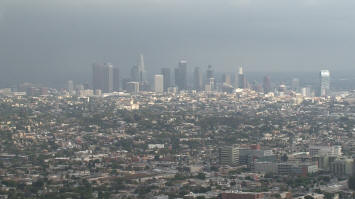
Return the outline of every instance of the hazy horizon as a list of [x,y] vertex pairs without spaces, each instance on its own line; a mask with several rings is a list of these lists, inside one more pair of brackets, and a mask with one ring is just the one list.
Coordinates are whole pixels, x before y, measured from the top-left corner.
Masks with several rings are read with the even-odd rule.
[[29,1],[21,0],[16,1],[4,0],[0,2],[0,65],[1,71],[0,86],[24,81],[43,82],[51,84],[64,83],[67,79],[91,82],[91,67],[94,62],[100,63],[109,62],[121,69],[123,75],[127,75],[131,66],[136,64],[139,52],[144,54],[146,67],[151,73],[158,73],[162,67],[175,68],[180,59],[186,59],[191,70],[195,65],[205,69],[209,63],[218,71],[235,72],[240,64],[244,65],[246,72],[263,72],[267,73],[290,72],[315,72],[325,68],[334,71],[352,72],[355,59],[352,53],[355,49],[355,29],[352,25],[355,21],[355,2],[343,0],[336,1],[324,0],[301,0],[297,1],[283,0],[223,0],[219,1],[207,0],[173,0],[169,1],[155,0],[104,0],[100,1],[88,0],[54,0],[50,1],[38,0]]

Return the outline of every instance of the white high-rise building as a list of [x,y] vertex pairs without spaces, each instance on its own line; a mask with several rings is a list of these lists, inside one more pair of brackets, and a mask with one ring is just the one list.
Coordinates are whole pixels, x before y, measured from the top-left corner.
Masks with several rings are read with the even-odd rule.
[[309,87],[305,87],[301,89],[301,94],[305,97],[311,97],[311,88]]
[[330,86],[330,74],[329,70],[321,70],[320,73],[320,88],[319,95],[321,96],[325,96],[329,94]]
[[230,146],[224,146],[219,148],[219,160],[221,165],[226,165],[235,166],[239,164],[239,146],[237,145],[234,145]]
[[243,75],[243,68],[244,67],[240,66],[238,72],[239,75]]
[[157,92],[162,93],[164,90],[164,76],[160,74],[158,74],[154,76],[154,91]]
[[247,88],[247,83],[246,78],[243,71],[243,67],[241,66],[239,67],[238,76],[238,84],[239,88],[240,88],[244,89]]

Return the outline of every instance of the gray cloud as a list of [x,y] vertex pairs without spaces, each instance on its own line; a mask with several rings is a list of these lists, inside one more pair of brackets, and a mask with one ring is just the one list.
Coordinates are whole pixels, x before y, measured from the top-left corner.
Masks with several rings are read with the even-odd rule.
[[159,71],[159,67],[174,67],[180,58],[188,59],[190,67],[212,64],[219,70],[232,71],[240,64],[248,65],[246,71],[318,70],[326,65],[335,70],[350,70],[354,61],[352,53],[355,49],[355,29],[352,25],[355,21],[355,2],[344,0],[236,0],[80,0],[54,0],[50,1],[40,0],[2,0],[0,4],[0,27],[0,67],[2,71],[0,79],[19,80],[38,80],[59,82],[70,79],[90,80],[91,64],[95,61],[102,62],[109,61],[121,67],[125,74],[136,61],[138,52],[144,53],[148,69],[153,72]]

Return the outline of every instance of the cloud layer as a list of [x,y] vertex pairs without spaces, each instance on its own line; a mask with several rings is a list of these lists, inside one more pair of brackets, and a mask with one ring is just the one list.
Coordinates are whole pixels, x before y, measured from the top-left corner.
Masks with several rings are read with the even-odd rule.
[[20,80],[43,79],[47,81],[62,81],[70,79],[90,80],[90,63],[109,61],[121,67],[124,73],[128,73],[129,69],[135,62],[138,53],[144,52],[147,66],[152,73],[157,72],[162,67],[174,67],[180,58],[188,59],[190,67],[212,65],[222,71],[234,71],[239,64],[247,65],[249,71],[316,70],[326,66],[332,69],[346,70],[352,68],[355,61],[352,53],[355,49],[355,28],[351,25],[355,23],[355,2],[346,0],[217,0],[65,0],[54,0],[50,1],[40,0],[1,0],[0,5],[0,66],[3,70],[0,79]]

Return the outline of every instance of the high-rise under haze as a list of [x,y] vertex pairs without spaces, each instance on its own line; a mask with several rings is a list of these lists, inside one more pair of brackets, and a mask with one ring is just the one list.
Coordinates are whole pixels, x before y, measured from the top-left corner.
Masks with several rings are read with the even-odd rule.
[[139,93],[140,89],[139,84],[139,82],[127,82],[126,88],[127,90],[127,92],[135,94]]
[[238,80],[239,74],[239,70],[238,70],[234,73],[233,78],[234,76],[233,83],[234,88],[239,88],[239,78]]
[[120,87],[120,72],[118,67],[114,67],[113,70],[113,90],[115,91],[119,91]]
[[206,73],[207,80],[209,80],[209,79],[214,77],[214,73],[213,70],[212,65],[208,65],[208,67]]
[[181,90],[186,90],[187,88],[187,61],[183,60],[182,59],[179,63],[177,68],[175,68],[175,85]]
[[243,67],[241,66],[239,67],[238,76],[238,87],[243,89],[246,88],[247,88],[247,84],[245,76],[243,71]]
[[271,92],[271,81],[270,76],[265,76],[263,80],[263,87],[264,93],[268,93]]
[[193,88],[196,90],[201,90],[203,86],[203,81],[202,74],[199,67],[195,67],[194,69],[193,78]]
[[67,84],[67,88],[68,92],[71,92],[69,93],[73,92],[74,88],[74,82],[72,80],[68,80]]
[[321,96],[325,96],[329,94],[330,86],[330,74],[329,70],[321,70],[320,73],[320,80],[319,95]]
[[163,68],[161,69],[161,73],[163,76],[164,82],[163,80],[164,86],[164,91],[167,91],[168,88],[171,87],[171,69],[169,68]]
[[139,59],[137,65],[134,65],[131,69],[131,81],[139,82],[141,85],[145,83],[146,79],[146,75],[144,62],[144,58],[142,54],[140,54]]
[[291,83],[291,87],[293,91],[298,92],[300,91],[300,80],[297,78],[293,78]]
[[139,83],[142,84],[146,81],[146,74],[144,62],[144,58],[142,54],[140,54],[139,59],[138,65],[139,79]]
[[160,74],[158,74],[154,76],[154,91],[160,93],[162,93],[164,90],[164,76]]
[[138,82],[140,81],[139,74],[139,67],[136,65],[135,65],[131,68],[130,75],[131,76],[130,79],[131,81]]
[[232,85],[231,75],[227,73],[226,73],[224,74],[223,75],[223,83],[228,85]]
[[113,65],[109,63],[105,63],[104,65],[98,64],[94,64],[93,67],[93,89],[96,90],[101,90],[104,92],[112,92],[113,90],[113,83],[114,79],[113,70]]

